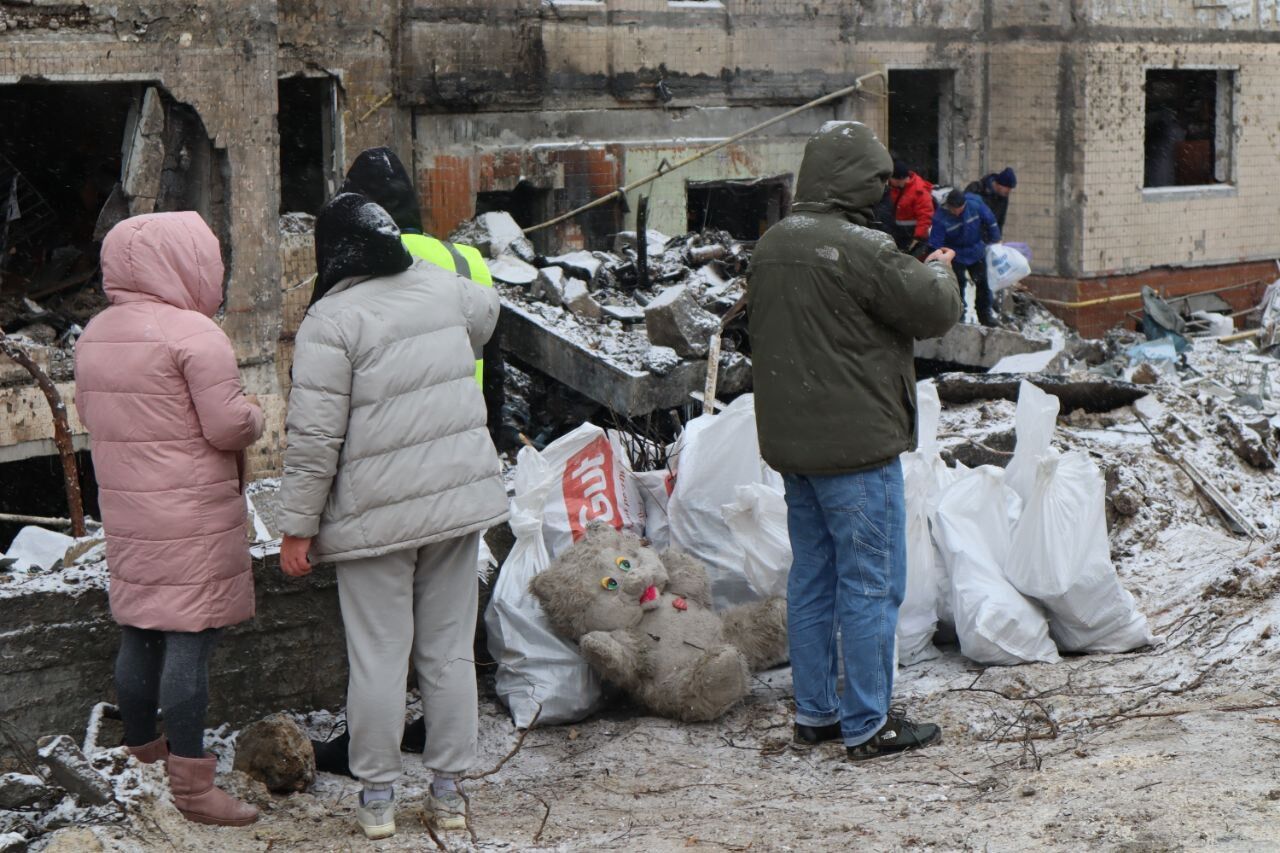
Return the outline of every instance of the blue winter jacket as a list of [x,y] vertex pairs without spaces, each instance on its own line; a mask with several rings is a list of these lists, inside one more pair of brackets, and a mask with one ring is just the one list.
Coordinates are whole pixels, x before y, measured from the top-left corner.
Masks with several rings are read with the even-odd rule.
[[966,204],[959,217],[955,216],[943,206],[939,206],[934,215],[929,241],[931,248],[936,249],[945,247],[956,251],[955,263],[965,266],[969,266],[985,259],[985,248],[987,244],[998,242],[1002,239],[1000,229],[992,212],[977,194],[965,193]]

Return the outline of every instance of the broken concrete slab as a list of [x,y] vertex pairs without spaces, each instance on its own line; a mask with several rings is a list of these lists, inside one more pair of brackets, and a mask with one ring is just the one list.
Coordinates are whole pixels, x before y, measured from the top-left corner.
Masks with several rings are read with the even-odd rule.
[[646,353],[643,360],[644,365],[649,372],[658,376],[664,376],[668,374],[678,366],[681,360],[675,350],[664,346],[653,346]]
[[[1229,411],[1219,411],[1217,429],[1219,435],[1223,437],[1232,451],[1242,460],[1253,467],[1264,471],[1276,468],[1276,463],[1263,437],[1257,428],[1245,423],[1241,418]],[[1267,424],[1265,418],[1262,423]]]
[[600,305],[591,294],[585,282],[579,279],[573,278],[566,284],[563,296],[564,304],[573,314],[581,318],[598,321],[602,316],[602,309]]
[[963,404],[981,400],[1003,399],[1017,402],[1019,383],[1024,379],[1060,399],[1062,415],[1079,408],[1089,412],[1106,412],[1129,405],[1149,393],[1149,389],[1127,382],[1095,376],[1080,378],[1046,375],[946,373],[934,378],[941,402],[953,404]]
[[607,256],[597,253],[584,250],[546,258],[549,265],[561,268],[568,275],[585,280],[589,283],[594,282],[605,263]]
[[535,298],[541,299],[549,304],[558,306],[564,304],[564,294],[568,279],[563,269],[553,266],[543,268],[538,271],[538,277],[531,288],[530,295]]
[[531,264],[511,256],[503,256],[489,261],[487,265],[491,276],[496,280],[509,284],[527,287],[533,284],[538,278],[539,270]]
[[72,795],[83,805],[104,805],[113,801],[113,790],[110,782],[95,769],[71,737],[64,735],[42,737],[38,742],[37,754],[42,763],[48,768],[53,781]]
[[245,728],[237,737],[234,768],[263,783],[271,791],[277,793],[292,793],[305,791],[315,780],[316,768],[314,751],[306,730],[289,716],[277,712]]
[[164,106],[156,87],[147,87],[140,104],[135,101],[136,109],[131,111],[132,134],[122,170],[122,188],[128,200],[129,215],[153,212],[160,192],[165,156],[164,140],[165,116]]
[[[662,254],[671,237],[652,229],[646,229],[646,247],[648,255],[652,257]],[[615,235],[613,251],[615,255],[622,255],[626,249],[635,249],[637,245],[637,231],[622,231]]]
[[[705,360],[680,360],[665,376],[656,376],[644,370],[628,369],[603,358],[580,342],[544,325],[537,316],[523,306],[504,300],[500,325],[503,348],[520,361],[623,416],[633,417],[690,403],[690,392],[703,390],[707,370]],[[722,369],[718,391],[729,394],[744,390],[749,383],[750,370],[730,370],[726,376]]]
[[604,304],[602,308],[603,313],[606,318],[616,320],[626,325],[636,325],[644,322],[645,317],[643,308],[631,306],[624,306]]
[[1030,338],[1021,334],[1004,329],[970,324],[958,324],[940,338],[917,341],[915,347],[915,358],[974,368],[990,369],[1007,356],[1043,351],[1050,348],[1050,341]]
[[676,286],[663,291],[645,307],[645,324],[649,339],[655,346],[666,346],[675,350],[678,355],[689,358],[703,358],[707,355],[710,336],[719,328],[719,320],[711,313],[701,308],[685,286]]
[[530,264],[536,259],[537,254],[531,242],[524,236],[523,231],[509,213],[499,211],[481,214],[474,219],[463,223],[449,235],[449,241],[475,247],[483,256],[495,260],[505,255],[513,256]]

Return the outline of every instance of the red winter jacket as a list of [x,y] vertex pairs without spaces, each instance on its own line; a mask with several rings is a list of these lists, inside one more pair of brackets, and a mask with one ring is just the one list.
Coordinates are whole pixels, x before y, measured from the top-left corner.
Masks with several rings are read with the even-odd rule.
[[911,229],[915,240],[928,241],[934,210],[932,193],[933,185],[914,172],[910,172],[907,184],[901,189],[890,187],[891,199],[894,206],[895,224],[904,229]]

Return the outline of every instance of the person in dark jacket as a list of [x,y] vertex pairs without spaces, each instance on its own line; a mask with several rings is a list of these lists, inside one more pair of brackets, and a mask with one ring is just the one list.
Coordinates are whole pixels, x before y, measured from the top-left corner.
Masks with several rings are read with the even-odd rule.
[[1012,167],[1006,167],[1001,172],[989,174],[977,181],[971,183],[965,188],[967,193],[978,195],[992,212],[1000,229],[1004,231],[1007,214],[1009,196],[1017,185],[1017,177]]
[[[755,248],[748,279],[748,305],[758,432],[763,458],[784,476],[793,561],[788,580],[789,643],[796,703],[794,739],[802,745],[841,739],[853,761],[929,744],[941,736],[937,725],[914,723],[890,711],[897,616],[905,591],[905,503],[899,454],[915,447],[914,339],[941,336],[959,319],[960,304],[947,250],[937,251],[922,263],[898,251],[890,237],[871,228],[873,209],[893,169],[890,156],[868,127],[856,122],[829,122],[807,142],[791,214],[768,230]],[[837,697],[836,631],[840,632],[845,667],[845,690]]]
[[976,307],[979,320],[985,326],[996,326],[986,268],[986,245],[1001,242],[1001,232],[994,216],[979,196],[954,190],[947,196],[942,207],[935,213],[929,243],[933,249],[949,248],[955,251],[954,269],[963,311],[966,277],[972,277],[977,292]]
[[933,185],[910,169],[901,161],[895,160],[893,172],[888,182],[890,196],[893,209],[894,237],[899,249],[921,259],[929,253],[928,240],[934,212]]

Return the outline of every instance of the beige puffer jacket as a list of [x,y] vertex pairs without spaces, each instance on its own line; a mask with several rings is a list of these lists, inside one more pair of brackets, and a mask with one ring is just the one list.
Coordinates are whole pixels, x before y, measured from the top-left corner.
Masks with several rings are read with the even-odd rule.
[[496,327],[499,305],[496,292],[420,260],[402,273],[378,278],[342,280],[309,310],[298,331],[289,404],[279,527],[286,535],[313,539],[311,557],[318,561],[343,561],[411,549],[488,528],[506,519],[508,503],[497,454],[487,431],[485,402],[474,379],[475,356]]

